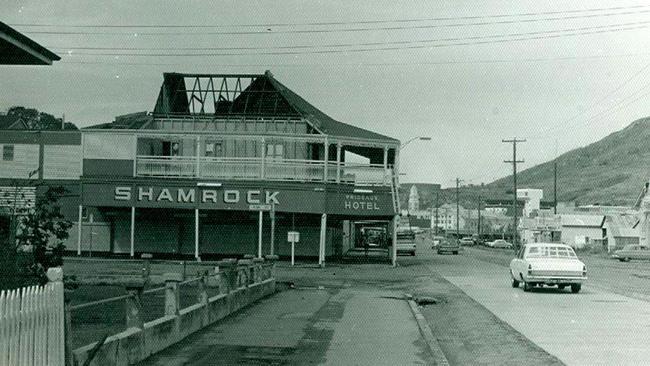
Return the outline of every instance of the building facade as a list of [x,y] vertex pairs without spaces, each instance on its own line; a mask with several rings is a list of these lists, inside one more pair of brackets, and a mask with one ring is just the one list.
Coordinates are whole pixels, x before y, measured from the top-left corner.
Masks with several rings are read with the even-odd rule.
[[[118,117],[115,121],[82,129],[70,151],[65,155],[65,173],[56,173],[48,168],[48,159],[62,153],[60,148],[45,149],[42,161],[45,176],[63,174],[76,182],[78,194],[74,228],[67,247],[78,252],[93,251],[133,256],[146,252],[160,255],[225,256],[248,254],[271,254],[288,255],[291,249],[286,239],[289,231],[300,232],[296,255],[318,257],[321,262],[328,256],[342,255],[355,247],[354,232],[360,228],[354,222],[371,219],[391,229],[396,225],[399,202],[396,196],[399,144],[398,140],[334,120],[284,86],[268,72],[259,75],[166,74],[152,113],[139,113]],[[33,151],[14,167],[24,173],[39,166],[38,152]]]

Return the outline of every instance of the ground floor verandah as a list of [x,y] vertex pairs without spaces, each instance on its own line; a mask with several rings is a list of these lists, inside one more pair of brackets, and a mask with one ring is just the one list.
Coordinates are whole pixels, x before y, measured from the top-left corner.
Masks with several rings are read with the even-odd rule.
[[[295,246],[295,258],[317,259],[320,265],[327,260],[339,259],[363,249],[383,249],[387,261],[392,261],[393,234],[396,219],[392,217],[364,217],[328,214],[278,212],[250,210],[246,211],[165,208],[105,207],[79,207],[79,218],[72,229],[66,246],[68,250],[84,256],[111,255],[140,258],[145,252],[157,257],[175,258],[214,259],[228,257],[239,257],[249,254],[256,256],[275,255],[285,258],[291,257],[291,245],[288,240],[289,232],[299,232],[299,239]],[[366,238],[364,227],[383,228],[385,237],[379,242]]]

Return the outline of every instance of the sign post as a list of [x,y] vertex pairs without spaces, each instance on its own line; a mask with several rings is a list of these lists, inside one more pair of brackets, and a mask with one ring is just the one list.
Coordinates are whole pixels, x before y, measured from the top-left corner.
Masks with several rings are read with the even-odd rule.
[[271,225],[271,243],[270,254],[274,256],[275,236],[275,202],[272,202],[271,207],[270,213]]
[[295,243],[299,241],[300,237],[299,232],[295,231],[289,231],[288,234],[288,240],[291,244],[291,265],[294,266],[295,262]]

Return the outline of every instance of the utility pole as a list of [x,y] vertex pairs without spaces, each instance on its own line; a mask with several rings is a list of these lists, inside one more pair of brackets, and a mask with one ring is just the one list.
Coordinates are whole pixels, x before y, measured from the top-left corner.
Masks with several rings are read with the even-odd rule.
[[436,193],[435,208],[434,228],[434,235],[437,235],[438,233],[438,213],[439,195],[439,189]]
[[456,238],[458,241],[460,237],[459,234],[459,187],[462,180],[458,178],[456,178]]
[[554,161],[554,214],[557,215],[557,161]]
[[517,160],[517,142],[526,142],[525,139],[518,140],[515,136],[513,139],[509,140],[503,139],[502,142],[505,143],[512,143],[513,147],[513,156],[512,160],[505,160],[504,163],[512,163],[513,167],[513,230],[512,228],[513,236],[513,246],[516,250],[519,248],[517,238],[517,218],[518,214],[517,209],[517,163],[523,163],[523,160]]
[[478,214],[477,225],[477,233],[478,239],[476,240],[480,240],[481,230],[481,196],[479,193],[478,199],[477,216]]

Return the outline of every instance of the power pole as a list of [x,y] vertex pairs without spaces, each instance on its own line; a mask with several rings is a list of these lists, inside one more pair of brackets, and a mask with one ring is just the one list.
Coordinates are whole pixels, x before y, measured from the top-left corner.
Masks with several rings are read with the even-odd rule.
[[439,191],[436,192],[435,209],[434,228],[434,235],[437,235],[438,233],[438,213],[439,195]]
[[517,209],[517,163],[523,163],[523,160],[517,160],[517,142],[526,142],[525,139],[518,140],[515,136],[512,140],[502,140],[503,143],[512,143],[513,147],[513,159],[503,161],[506,163],[512,163],[513,167],[513,226],[512,230],[513,234],[513,246],[516,250],[519,248],[517,238],[517,218],[518,214]]
[[460,239],[459,232],[459,187],[462,180],[458,178],[456,178],[456,239],[458,240]]
[[557,214],[557,161],[554,161],[554,214]]
[[479,193],[478,199],[477,216],[478,214],[477,227],[477,233],[478,239],[476,240],[480,240],[481,230],[481,196]]

